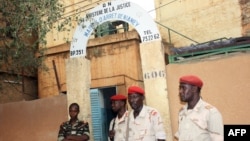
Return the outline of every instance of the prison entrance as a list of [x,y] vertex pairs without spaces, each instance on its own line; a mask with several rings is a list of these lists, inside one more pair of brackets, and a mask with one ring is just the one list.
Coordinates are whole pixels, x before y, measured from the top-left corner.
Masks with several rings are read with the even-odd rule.
[[113,112],[111,108],[111,104],[110,97],[116,94],[116,87],[106,87],[104,88],[98,88],[92,89],[90,90],[91,108],[92,119],[93,133],[94,141],[108,141],[108,134],[110,121],[116,116],[116,113]]

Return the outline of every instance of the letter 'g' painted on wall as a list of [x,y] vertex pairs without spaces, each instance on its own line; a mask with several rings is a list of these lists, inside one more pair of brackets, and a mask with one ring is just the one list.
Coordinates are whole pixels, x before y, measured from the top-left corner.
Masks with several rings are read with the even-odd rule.
[[70,50],[70,58],[77,57],[86,56],[86,49],[88,40],[91,34],[96,27],[101,24],[108,21],[117,20],[123,21],[128,23],[134,27],[137,31],[140,36],[142,43],[144,42],[148,42],[157,40],[161,40],[161,37],[158,29],[154,21],[150,15],[143,9],[139,6],[129,1],[123,0],[112,0],[99,5],[88,12],[85,16],[81,21],[82,21],[77,27],[72,40]]

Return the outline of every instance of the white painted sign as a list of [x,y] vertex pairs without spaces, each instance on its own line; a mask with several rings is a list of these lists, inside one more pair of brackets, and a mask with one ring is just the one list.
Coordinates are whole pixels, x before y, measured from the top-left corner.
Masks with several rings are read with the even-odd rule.
[[126,22],[133,26],[137,31],[140,36],[141,40],[141,42],[148,42],[157,40],[161,40],[161,37],[157,27],[154,21],[150,15],[142,8],[136,4],[126,0],[112,0],[99,5],[88,12],[81,22],[77,27],[73,37],[70,49],[70,58],[84,56],[86,55],[86,49],[88,40],[91,34],[96,27],[101,24],[108,21],[113,21],[118,20]]

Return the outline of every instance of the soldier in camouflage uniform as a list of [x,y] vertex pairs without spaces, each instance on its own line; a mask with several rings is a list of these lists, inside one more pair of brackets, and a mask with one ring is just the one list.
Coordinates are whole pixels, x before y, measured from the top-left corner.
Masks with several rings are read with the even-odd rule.
[[69,110],[70,120],[65,122],[60,125],[60,129],[58,135],[58,141],[88,141],[89,139],[89,127],[87,122],[82,121],[78,120],[78,115],[80,111],[79,106],[77,103],[72,103],[69,108]]
[[202,100],[201,96],[200,95],[200,91],[203,85],[203,84],[202,80],[198,77],[193,75],[185,75],[187,76],[182,76],[180,79],[179,92],[180,99],[182,102],[186,102],[186,105],[180,110],[179,115],[179,125],[178,130],[175,136],[179,141],[223,141],[223,122],[221,114],[218,110],[217,108]]

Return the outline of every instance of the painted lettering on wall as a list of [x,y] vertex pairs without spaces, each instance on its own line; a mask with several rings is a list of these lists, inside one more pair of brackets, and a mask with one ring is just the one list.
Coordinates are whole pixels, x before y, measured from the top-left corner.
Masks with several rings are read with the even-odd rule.
[[117,21],[115,20],[123,21],[128,23],[135,28],[138,33],[140,37],[142,42],[150,42],[156,40],[160,40],[161,38],[160,34],[155,22],[154,21],[150,15],[143,9],[137,5],[131,2],[124,0],[120,1],[117,0],[113,1],[109,1],[99,5],[96,7],[92,9],[83,17],[81,19],[74,34],[73,39],[74,41],[71,42],[70,53],[70,57],[73,57],[86,56],[86,48],[88,40],[91,35],[91,34],[98,25],[100,25],[105,22],[110,21]]
[[144,42],[149,41],[156,40],[160,38],[160,34],[158,33],[155,34],[150,31],[152,30],[148,30],[144,31],[144,36],[142,38],[143,43]]
[[101,16],[105,14],[107,14],[111,12],[113,12],[127,8],[130,8],[131,6],[130,2],[127,2],[115,5],[112,5],[112,2],[107,2],[109,3],[105,3],[102,5],[102,9],[97,9],[97,10],[90,13],[87,13],[86,15],[86,19],[90,19],[95,17],[97,16]]
[[166,70],[157,70],[153,71],[150,71],[143,74],[144,78],[145,79],[149,79],[164,78],[166,76],[165,71]]

